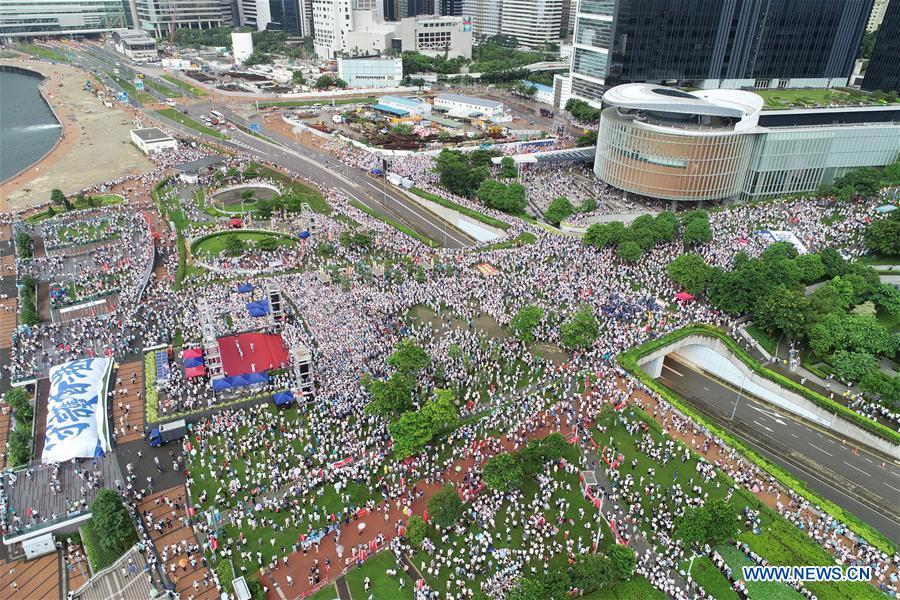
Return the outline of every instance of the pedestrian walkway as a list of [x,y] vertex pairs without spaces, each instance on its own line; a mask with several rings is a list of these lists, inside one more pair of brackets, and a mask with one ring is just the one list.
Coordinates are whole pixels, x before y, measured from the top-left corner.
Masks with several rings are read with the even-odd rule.
[[59,556],[54,552],[32,560],[0,561],[0,598],[7,600],[48,600],[61,599]]
[[154,596],[154,590],[158,591],[157,582],[148,573],[149,567],[145,558],[137,545],[121,557],[111,566],[97,574],[78,588],[70,587],[73,591],[72,600],[146,600]]
[[11,336],[17,325],[17,307],[18,301],[14,298],[0,299],[0,349],[10,349],[12,345]]
[[112,424],[111,428],[114,434],[116,445],[143,439],[145,402],[144,398],[143,361],[133,361],[119,365],[116,375],[116,381],[112,387],[113,397],[110,403],[112,410]]
[[[146,497],[138,506],[138,511],[145,524],[168,577],[175,584],[175,591],[184,598],[190,597],[196,600],[217,600],[220,595],[213,580],[212,574],[201,559],[202,553],[195,553],[196,566],[192,566],[187,553],[183,552],[176,555],[172,550],[175,546],[194,546],[197,542],[192,529],[187,523],[185,510],[187,495],[183,484]],[[165,502],[166,498],[173,502],[178,502],[181,506],[176,510]],[[167,520],[167,525],[160,530],[156,529],[153,524]],[[152,515],[152,523],[145,518],[147,514]],[[230,582],[223,582],[223,586],[230,586]],[[167,560],[163,561],[165,555]]]

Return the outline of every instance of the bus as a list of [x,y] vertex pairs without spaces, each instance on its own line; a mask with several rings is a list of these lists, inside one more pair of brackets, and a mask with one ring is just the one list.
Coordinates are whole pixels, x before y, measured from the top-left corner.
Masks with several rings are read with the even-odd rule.
[[215,120],[219,122],[224,123],[225,119],[223,114],[217,111],[211,109],[210,113],[211,117]]

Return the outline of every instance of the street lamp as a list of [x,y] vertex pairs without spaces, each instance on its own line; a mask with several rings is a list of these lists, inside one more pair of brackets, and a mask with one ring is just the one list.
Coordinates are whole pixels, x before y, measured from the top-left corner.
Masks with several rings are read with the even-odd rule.
[[747,376],[743,375],[742,383],[739,390],[735,403],[733,411],[730,418],[732,422],[736,413],[739,401],[746,382]]

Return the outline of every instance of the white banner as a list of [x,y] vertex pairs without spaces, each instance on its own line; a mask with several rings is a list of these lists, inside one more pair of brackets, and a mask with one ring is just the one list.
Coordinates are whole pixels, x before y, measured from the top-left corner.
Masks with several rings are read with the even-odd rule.
[[63,462],[77,457],[88,458],[104,455],[110,448],[106,418],[106,403],[107,383],[112,364],[109,358],[86,358],[51,367],[49,374],[51,386],[48,402],[48,411],[45,443],[42,455],[42,463]]

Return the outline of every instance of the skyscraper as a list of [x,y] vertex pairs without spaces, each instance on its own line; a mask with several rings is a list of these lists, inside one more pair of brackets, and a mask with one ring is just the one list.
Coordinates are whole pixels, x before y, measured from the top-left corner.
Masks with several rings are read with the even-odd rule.
[[463,16],[463,4],[462,0],[436,0],[437,15],[446,16]]
[[3,0],[0,4],[0,35],[5,37],[77,34],[93,33],[131,27],[131,14],[127,4],[119,0],[86,0],[79,2],[44,0]]
[[704,88],[761,88],[828,87],[846,85],[874,0],[618,0],[581,0],[576,20],[572,73],[572,94],[597,101],[602,88],[629,82],[667,83]]
[[867,90],[900,91],[900,0],[893,0],[888,6],[881,24],[873,53],[862,83],[862,88]]
[[544,48],[549,42],[557,42],[560,38],[560,31],[562,8],[562,0],[502,0],[500,27],[500,34],[514,37],[520,46],[537,49]]
[[502,0],[462,0],[462,5],[463,15],[471,18],[473,23],[473,33],[479,37],[488,37],[496,35],[500,33],[501,21],[501,12]]

